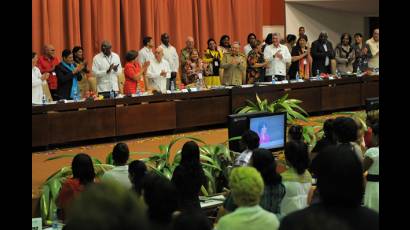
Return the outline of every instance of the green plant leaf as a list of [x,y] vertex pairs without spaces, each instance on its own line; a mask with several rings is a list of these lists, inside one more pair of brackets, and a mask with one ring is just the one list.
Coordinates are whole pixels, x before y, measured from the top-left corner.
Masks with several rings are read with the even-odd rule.
[[108,153],[108,155],[106,157],[106,164],[111,164],[112,166],[113,162],[112,152]]
[[202,184],[201,189],[201,191],[204,196],[209,196],[209,193],[208,192]]
[[169,168],[165,167],[163,170],[163,175],[170,180],[171,180],[172,177],[172,173]]
[[287,99],[288,103],[297,104],[299,104],[303,102],[303,101],[296,99],[288,99],[288,101]]
[[261,100],[258,95],[257,93],[256,96],[257,103],[260,109],[260,106],[259,105],[261,104]]
[[222,169],[216,165],[210,164],[203,162],[201,162],[201,165],[207,167],[218,170],[218,171],[222,171]]
[[50,190],[48,185],[46,184],[42,186],[42,191],[40,199],[40,210],[43,221],[44,223],[48,218],[49,220],[49,215],[50,197]]
[[211,158],[203,154],[200,154],[200,159],[201,161],[205,161],[210,163],[213,164],[214,162],[215,161]]
[[290,107],[293,108],[297,109],[298,110],[302,113],[306,115],[307,117],[309,115],[306,111],[299,106],[295,104],[290,104]]
[[249,104],[250,107],[254,108],[258,108],[258,107],[253,101],[246,99],[248,100],[244,100]]
[[249,113],[249,111],[253,110],[253,108],[249,106],[246,106],[244,107],[236,113],[240,113],[239,114]]

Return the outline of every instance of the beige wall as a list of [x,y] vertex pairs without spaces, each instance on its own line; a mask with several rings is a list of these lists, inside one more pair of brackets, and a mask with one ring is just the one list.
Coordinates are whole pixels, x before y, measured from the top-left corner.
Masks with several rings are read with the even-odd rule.
[[352,35],[357,32],[362,33],[366,39],[365,28],[365,16],[360,14],[351,13],[340,11],[326,9],[318,7],[299,4],[295,3],[285,2],[286,28],[286,34],[293,34],[298,35],[298,29],[300,26],[304,26],[310,43],[317,39],[320,32],[324,30],[328,33],[329,39],[335,47],[340,41],[340,37],[343,32],[347,32]]

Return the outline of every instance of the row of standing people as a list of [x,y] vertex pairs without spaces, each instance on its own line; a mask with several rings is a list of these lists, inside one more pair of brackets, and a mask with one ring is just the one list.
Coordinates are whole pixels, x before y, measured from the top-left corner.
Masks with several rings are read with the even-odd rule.
[[[250,84],[257,82],[272,81],[272,77],[278,80],[294,79],[297,72],[301,78],[308,78],[319,73],[332,73],[332,60],[335,60],[338,72],[355,72],[359,69],[364,71],[369,67],[378,69],[379,29],[374,30],[373,37],[364,44],[361,34],[355,34],[355,44],[351,45],[352,39],[349,34],[344,33],[341,38],[341,42],[334,51],[331,42],[327,40],[327,32],[320,33],[319,37],[309,48],[307,36],[301,28],[295,45],[296,36],[288,34],[286,45],[281,44],[279,34],[275,33],[268,35],[263,43],[256,39],[256,35],[252,33],[248,35],[248,43],[244,48],[244,52],[240,52],[240,45],[237,41],[230,44],[230,37],[226,35],[222,36],[218,47],[213,38],[208,40],[208,47],[205,51],[203,57],[195,47],[193,37],[188,37],[185,48],[181,50],[180,59],[175,49],[169,42],[169,35],[165,33],[161,35],[161,45],[154,50],[152,37],[144,37],[143,42],[144,47],[138,51],[130,50],[125,55],[126,62],[123,71],[119,56],[111,50],[111,43],[104,40],[101,45],[101,51],[93,58],[92,71],[87,68],[87,62],[84,58],[83,49],[77,46],[72,51],[67,49],[62,52],[62,62],[56,57],[54,48],[51,44],[44,47],[44,55],[38,57],[33,51],[33,90],[33,103],[41,103],[42,88],[40,82],[47,83],[53,100],[64,99],[72,99],[86,95],[84,91],[90,90],[108,97],[110,91],[120,92],[118,78],[124,71],[125,80],[123,93],[127,95],[152,90],[164,93],[172,85],[176,86],[176,79],[180,68],[181,71],[181,81],[184,86],[189,86],[195,84],[200,80],[208,87],[223,85],[237,85]],[[88,80],[94,80],[96,84],[88,84]],[[91,71],[95,79],[88,76]],[[85,90],[81,86],[88,85]]]

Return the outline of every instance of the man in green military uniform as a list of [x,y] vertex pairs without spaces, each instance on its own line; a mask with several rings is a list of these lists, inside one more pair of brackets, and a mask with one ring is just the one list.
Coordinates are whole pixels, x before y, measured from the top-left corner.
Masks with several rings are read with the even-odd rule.
[[231,49],[228,53],[224,54],[221,62],[221,66],[224,70],[223,74],[222,83],[224,85],[240,85],[245,84],[246,76],[246,58],[244,54],[240,52],[240,47],[239,42],[234,42]]

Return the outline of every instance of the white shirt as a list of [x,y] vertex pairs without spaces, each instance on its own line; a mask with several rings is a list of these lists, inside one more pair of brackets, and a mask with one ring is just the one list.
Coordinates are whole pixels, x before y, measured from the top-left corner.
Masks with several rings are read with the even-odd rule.
[[[150,64],[147,70],[147,77],[149,85],[149,86],[156,90],[161,92],[164,93],[166,92],[166,79],[171,77],[171,71],[169,63],[163,58],[162,58],[161,62],[158,62],[155,58],[150,61]],[[160,76],[160,74],[162,70],[166,71],[166,77]]]
[[[325,66],[328,66],[329,64],[329,58],[327,55],[325,61]],[[324,45],[323,43],[324,50],[327,52],[328,51],[326,43]]]
[[178,72],[179,64],[179,58],[176,50],[173,46],[169,44],[169,46],[167,47],[163,44],[159,45],[163,48],[164,56],[165,60],[169,63],[170,68],[172,72]]
[[[115,53],[111,52],[111,54],[109,57],[105,56],[101,51],[100,53],[94,56],[93,61],[92,71],[96,78],[97,88],[97,92],[105,92],[113,90],[115,91],[119,91],[118,82],[118,77],[122,71],[121,62],[119,56]],[[107,71],[112,63],[115,65],[119,64],[117,71],[111,70],[111,72],[107,74]]]
[[379,175],[379,147],[372,147],[366,151],[365,155],[373,160],[373,162],[369,169],[368,168],[368,173],[374,175]]
[[246,44],[248,45],[244,46],[244,52],[247,57],[248,54],[252,49],[250,44]]
[[[273,43],[272,45],[265,46],[264,55],[265,60],[269,61],[269,65],[266,69],[266,75],[269,76],[279,75],[286,76],[286,63],[290,63],[291,61],[291,56],[287,47],[287,46],[279,44],[278,48],[274,47]],[[280,51],[283,57],[284,58],[280,59],[273,56],[279,51]]]
[[138,52],[138,62],[139,62],[141,66],[147,61],[149,61],[155,58],[153,51],[147,47],[142,47]]
[[132,186],[132,185],[128,176],[129,175],[128,170],[128,165],[123,165],[125,166],[117,166],[115,167],[111,170],[103,174],[102,181],[113,180],[124,186],[126,189],[130,189]]
[[42,100],[43,92],[42,84],[45,84],[46,82],[47,81],[42,81],[41,78],[42,76],[40,71],[38,67],[33,67],[32,70],[32,103],[38,104],[42,104]]
[[286,188],[286,192],[284,197],[281,203],[281,213],[283,217],[292,212],[306,208],[308,205],[307,200],[309,191],[311,187],[311,183],[302,183],[294,181],[284,181],[282,182]]

